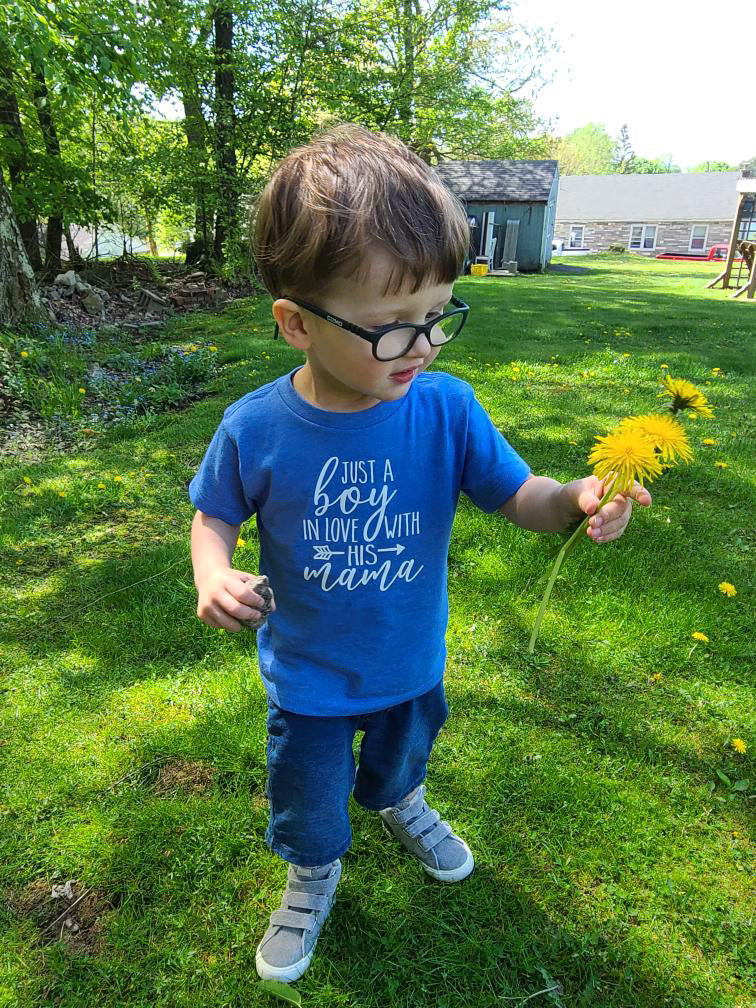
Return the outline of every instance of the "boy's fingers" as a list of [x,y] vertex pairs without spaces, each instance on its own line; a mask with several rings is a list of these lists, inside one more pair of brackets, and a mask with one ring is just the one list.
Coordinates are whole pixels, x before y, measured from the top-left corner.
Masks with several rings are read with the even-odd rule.
[[214,605],[210,607],[208,615],[214,626],[236,633],[244,629],[243,625],[238,622],[231,617],[218,605]]
[[218,605],[223,608],[228,615],[238,620],[251,620],[258,621],[262,617],[258,607],[251,607],[242,603],[227,591],[224,591],[218,600]]
[[652,499],[648,490],[636,482],[635,482],[631,490],[628,492],[630,497],[631,497],[643,506],[647,507],[651,505]]
[[[276,609],[273,593],[266,576],[252,575],[247,572],[239,571],[239,580],[244,588],[240,593],[232,592],[238,601],[257,606],[269,605],[272,612]],[[231,590],[230,584],[227,589]]]

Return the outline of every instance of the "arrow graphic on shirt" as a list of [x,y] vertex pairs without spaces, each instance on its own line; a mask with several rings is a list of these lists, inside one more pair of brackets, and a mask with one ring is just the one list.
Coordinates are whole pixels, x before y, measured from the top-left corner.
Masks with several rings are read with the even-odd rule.
[[[327,546],[314,546],[314,559],[320,559],[329,560],[332,556],[341,555],[345,555],[345,551],[334,551]],[[406,549],[402,544],[396,544],[395,546],[386,548],[378,548],[375,552],[393,552],[399,555]]]

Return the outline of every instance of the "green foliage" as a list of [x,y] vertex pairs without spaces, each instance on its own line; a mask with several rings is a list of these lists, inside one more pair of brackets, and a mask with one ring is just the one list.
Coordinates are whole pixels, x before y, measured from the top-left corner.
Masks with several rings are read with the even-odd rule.
[[[462,4],[430,9],[415,5],[396,6],[386,0],[310,7],[305,19],[245,0],[233,6],[234,141],[238,170],[228,187],[221,186],[211,5],[156,1],[146,17],[138,0],[63,0],[24,1],[16,7],[3,6],[0,16],[0,65],[3,47],[14,56],[11,86],[17,98],[26,147],[0,129],[0,159],[24,155],[26,174],[12,194],[15,211],[24,217],[61,213],[66,225],[112,224],[128,237],[165,243],[176,251],[204,221],[212,246],[216,214],[230,201],[232,218],[244,194],[257,191],[271,164],[325,123],[350,120],[397,134],[432,164],[444,157],[546,157],[550,144],[522,86],[537,90],[554,43],[544,31],[524,28],[502,13],[501,0],[467,0]],[[43,66],[49,93],[47,104],[60,141],[61,155],[48,155],[29,81],[32,64]],[[187,118],[175,123],[159,122],[144,111],[166,93],[182,101]],[[240,244],[232,240],[222,267],[224,277],[247,272],[250,264]]]
[[672,162],[670,157],[666,161],[663,159],[648,159],[636,155],[633,162],[632,172],[640,174],[680,173],[680,167]]
[[705,161],[698,164],[689,170],[693,173],[718,172],[726,172],[738,170],[738,165],[732,165],[724,161]]
[[573,131],[558,143],[556,156],[560,164],[560,171],[566,175],[607,174],[612,173],[612,158],[615,144],[602,124],[590,123]]

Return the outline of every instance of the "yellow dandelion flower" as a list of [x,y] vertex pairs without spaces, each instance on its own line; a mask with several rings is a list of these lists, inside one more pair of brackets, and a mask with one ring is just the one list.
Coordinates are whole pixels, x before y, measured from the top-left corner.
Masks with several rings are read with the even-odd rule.
[[715,461],[715,467],[721,468],[725,468],[728,467],[728,463],[723,461]]
[[701,442],[705,445],[709,446],[713,446],[717,445],[718,442],[714,439],[710,438],[706,438]]
[[737,593],[735,586],[730,583],[723,581],[718,586],[719,590],[728,597],[734,597]]
[[690,410],[695,414],[699,414],[710,417],[714,416],[711,407],[704,395],[691,383],[682,379],[673,379],[670,375],[665,375],[661,383],[665,391],[659,394],[659,397],[672,396],[670,407],[674,414],[682,410]]
[[58,496],[62,498],[65,498],[66,496],[67,495],[63,492],[58,492]]
[[104,489],[106,488],[104,483],[101,482],[97,484],[98,489]]
[[246,546],[246,540],[242,538],[237,539],[237,546],[242,547]]
[[712,373],[716,374],[721,373],[721,368],[717,367],[716,367],[712,369]]
[[78,391],[82,394],[86,394],[86,389],[81,387],[79,387]]
[[664,363],[662,363],[661,365],[660,363],[660,368],[664,369],[668,369],[668,365]]
[[123,479],[124,478],[120,475],[116,475],[115,477],[114,475],[114,481],[117,482],[121,482]]
[[218,347],[214,345],[210,345],[209,349],[212,351],[217,351],[218,349]]
[[693,639],[708,643],[710,639],[706,635],[700,632],[693,632],[692,637]]
[[642,485],[644,480],[648,481],[661,474],[662,468],[655,451],[654,442],[649,436],[636,428],[619,426],[603,437],[598,437],[588,460],[589,464],[594,465],[594,475],[600,480],[612,473],[616,473],[616,485],[620,493],[630,489],[635,479]]
[[658,681],[662,678],[662,674],[657,672],[657,673],[652,674],[650,678],[652,682],[656,682]]
[[679,459],[685,462],[691,462],[693,455],[684,430],[677,418],[660,414],[649,414],[629,417],[621,422],[620,427],[634,428],[638,429],[650,437],[663,460],[675,463]]
[[630,357],[630,354],[628,353],[623,353],[623,357],[628,358],[626,357]]
[[28,484],[29,486],[32,482],[32,481],[28,476],[24,476],[23,479],[24,483]]
[[27,351],[21,351],[21,357],[24,358],[28,357],[29,355]]
[[747,748],[746,743],[742,739],[738,738],[733,738],[731,741],[734,749],[738,752],[742,754],[746,752]]

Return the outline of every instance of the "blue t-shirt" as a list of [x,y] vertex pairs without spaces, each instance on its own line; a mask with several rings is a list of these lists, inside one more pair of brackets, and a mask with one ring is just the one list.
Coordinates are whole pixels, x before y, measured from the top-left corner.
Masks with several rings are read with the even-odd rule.
[[357,412],[328,412],[315,407],[302,398],[291,383],[297,369],[249,393],[228,407],[188,491],[192,505],[204,513],[236,526],[256,514],[260,545],[259,572],[268,576],[277,607],[257,634],[260,670],[267,694],[279,706],[294,713],[329,716],[374,712],[418,696],[436,686],[444,674],[448,612],[447,579],[448,548],[460,490],[485,512],[495,512],[531,474],[528,466],[495,427],[468,383],[443,372],[419,373],[404,397]]

